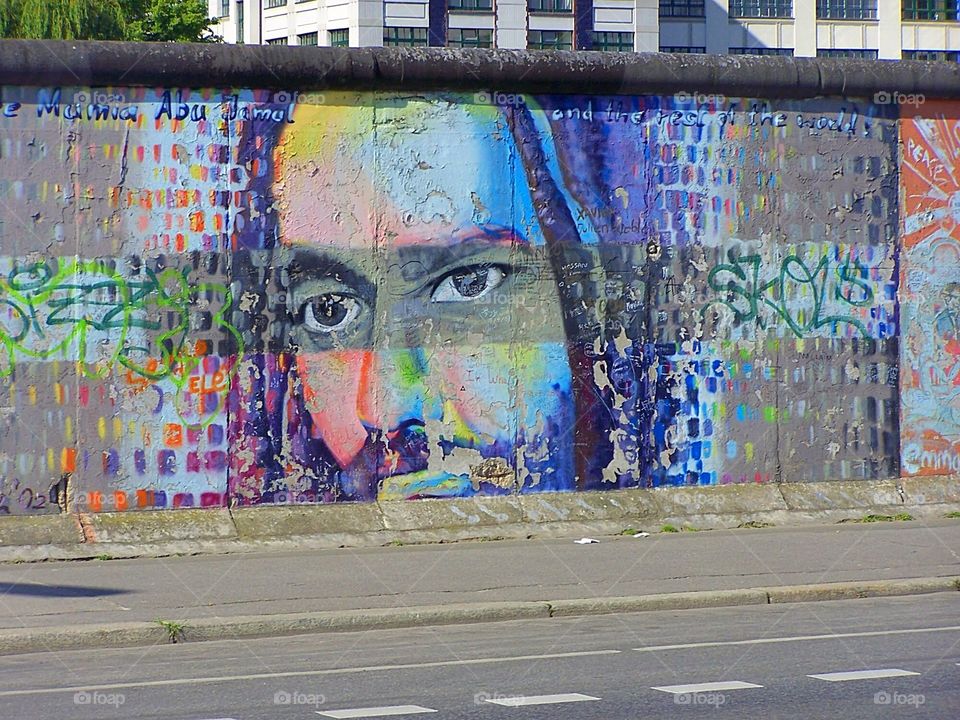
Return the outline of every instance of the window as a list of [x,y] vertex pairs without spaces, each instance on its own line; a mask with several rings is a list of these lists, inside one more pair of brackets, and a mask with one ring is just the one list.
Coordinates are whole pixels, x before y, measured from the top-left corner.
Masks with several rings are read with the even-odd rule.
[[448,0],[447,6],[449,10],[472,11],[491,11],[493,7],[492,0]]
[[704,0],[660,0],[659,7],[659,13],[660,17],[705,17]]
[[926,50],[911,50],[913,51],[904,50],[902,54],[903,59],[908,60],[936,61],[941,62],[960,62],[960,51]]
[[878,50],[858,49],[817,49],[817,57],[826,58],[868,59],[877,59],[878,55]]
[[288,43],[287,38],[276,38],[266,39],[265,42],[268,45],[287,45]]
[[318,32],[311,32],[309,33],[300,34],[297,36],[298,40],[298,45],[303,46],[318,46]]
[[793,16],[793,5],[792,0],[729,0],[729,17],[757,18],[789,18]]
[[463,48],[471,47],[476,48],[493,48],[493,31],[489,29],[458,29],[450,28],[448,32],[447,46]]
[[337,29],[335,30],[329,30],[328,33],[329,43],[331,47],[349,47],[349,29]]
[[679,53],[683,54],[698,53],[706,53],[706,47],[690,46],[660,46],[660,52],[667,53]]
[[593,50],[602,51],[625,52],[632,52],[634,49],[634,33],[628,32],[599,31],[593,33]]
[[219,17],[229,17],[230,11],[230,0],[220,0],[220,6]]
[[281,7],[286,5],[286,0],[265,0],[265,6],[264,4],[265,9]]
[[244,44],[244,8],[242,0],[238,0],[236,7],[237,12],[236,16],[237,20],[237,44]]
[[739,55],[770,56],[793,56],[794,52],[791,48],[779,48],[757,47],[753,48],[747,47],[731,47],[728,54]]
[[954,22],[958,20],[958,5],[957,0],[902,0],[902,20],[914,20],[948,22]]
[[408,27],[384,27],[384,46],[389,47],[426,47],[428,43],[427,40],[427,28],[419,27],[412,28]]
[[528,0],[528,10],[532,12],[557,13],[567,13],[572,12],[572,0]]
[[835,19],[854,20],[877,19],[877,0],[817,0],[817,17],[821,19]]
[[529,50],[572,50],[572,31],[538,30],[529,30],[527,46]]

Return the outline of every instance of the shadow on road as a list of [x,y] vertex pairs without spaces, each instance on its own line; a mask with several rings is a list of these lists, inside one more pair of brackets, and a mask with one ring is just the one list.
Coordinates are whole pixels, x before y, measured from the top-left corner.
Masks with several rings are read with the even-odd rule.
[[44,585],[28,583],[0,583],[0,595],[21,595],[39,597],[58,597],[62,598],[77,597],[93,597],[108,596],[127,593],[130,591],[117,589],[81,586],[59,585]]

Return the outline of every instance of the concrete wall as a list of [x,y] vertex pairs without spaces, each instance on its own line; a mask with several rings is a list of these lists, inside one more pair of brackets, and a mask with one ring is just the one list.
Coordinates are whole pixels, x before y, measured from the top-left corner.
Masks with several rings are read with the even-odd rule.
[[[150,83],[6,85],[0,106],[0,510],[8,514],[387,500],[676,486],[885,479],[960,471],[960,191],[958,103],[898,94],[896,77],[923,78],[923,65],[903,64],[885,94],[807,99],[778,97],[771,82],[762,96],[723,95],[724,84],[696,84],[695,74],[722,61],[705,59],[677,73],[675,91],[586,94],[573,83],[569,94],[521,93],[523,86],[377,89],[271,88],[167,87]],[[429,54],[382,52],[376,56],[427,73]],[[267,48],[259,58],[283,58],[334,57],[329,51]],[[246,50],[177,49],[208,65]],[[765,65],[727,65],[735,83]],[[773,76],[808,65],[779,59],[768,66]],[[335,54],[362,67],[368,53]],[[513,59],[549,71],[551,60]],[[435,57],[465,62],[475,55],[447,53]],[[803,93],[803,82],[791,82],[782,95]],[[820,69],[876,66],[822,63]]]

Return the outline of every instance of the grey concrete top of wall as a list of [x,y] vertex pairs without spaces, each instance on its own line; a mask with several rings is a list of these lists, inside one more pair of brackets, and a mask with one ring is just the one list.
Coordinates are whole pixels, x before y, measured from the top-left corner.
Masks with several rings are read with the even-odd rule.
[[350,49],[240,45],[0,40],[0,76],[6,84],[53,85],[138,85],[176,87],[240,87],[301,90],[342,89],[424,90],[442,89],[604,94],[649,94],[687,91],[721,93],[729,96],[803,98],[822,96],[865,97],[880,91],[923,94],[928,98],[960,98],[960,64],[915,61],[880,61],[683,54],[492,50],[432,48],[366,48]]

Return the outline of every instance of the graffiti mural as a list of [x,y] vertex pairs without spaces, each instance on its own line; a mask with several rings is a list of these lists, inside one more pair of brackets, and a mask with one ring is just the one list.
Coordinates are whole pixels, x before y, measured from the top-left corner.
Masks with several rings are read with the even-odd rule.
[[931,103],[924,113],[916,112],[903,120],[903,192],[904,214],[902,229],[903,264],[901,298],[904,327],[903,366],[903,467],[910,474],[956,473],[960,470],[960,347],[957,329],[960,307],[960,125],[955,106],[947,103]]
[[666,486],[880,478],[960,469],[960,129],[951,105],[929,103],[900,118],[895,107],[848,99],[772,100],[697,95],[628,97],[443,93],[282,92],[128,88],[3,87],[0,104],[0,514],[391,500]]

